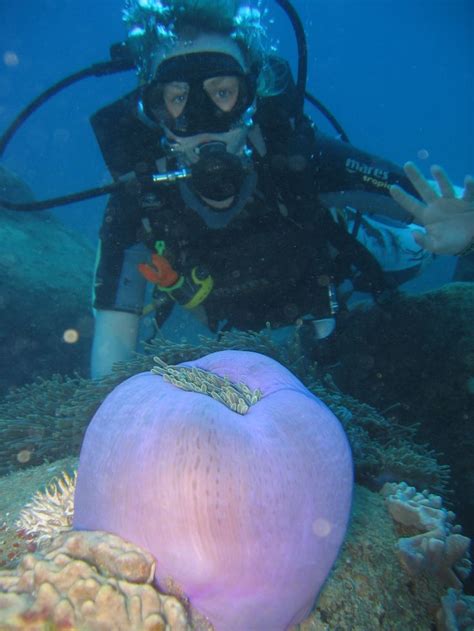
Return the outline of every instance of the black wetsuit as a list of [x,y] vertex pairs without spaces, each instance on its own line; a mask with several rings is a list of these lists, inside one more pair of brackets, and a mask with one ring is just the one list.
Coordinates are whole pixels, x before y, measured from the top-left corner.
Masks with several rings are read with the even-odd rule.
[[[157,240],[166,243],[166,256],[178,272],[187,276],[195,265],[205,266],[214,280],[214,289],[204,302],[211,329],[215,329],[219,321],[227,320],[230,325],[245,329],[259,329],[269,322],[275,327],[293,322],[302,315],[311,313],[317,317],[328,316],[328,279],[334,279],[336,284],[356,268],[364,273],[373,289],[382,291],[385,280],[378,266],[368,252],[334,222],[320,198],[320,194],[337,193],[346,195],[348,206],[357,194],[370,193],[379,209],[395,205],[388,193],[389,184],[396,183],[411,191],[411,186],[400,167],[315,131],[307,118],[296,133],[287,118],[273,115],[267,104],[257,110],[255,120],[259,125],[267,149],[264,156],[254,152],[258,180],[255,193],[239,214],[225,229],[211,230],[193,209],[186,207],[176,185],[152,190],[133,189],[115,194],[109,200],[100,234],[101,246],[96,278],[94,307],[98,309],[126,311],[141,314],[143,305],[143,280],[137,270],[137,262],[148,262],[151,255],[137,245],[144,242],[150,252]],[[143,174],[157,172],[157,161],[163,160],[160,128],[149,128],[137,115],[137,94],[133,93],[94,115],[92,122],[111,174],[116,177],[134,171]]]

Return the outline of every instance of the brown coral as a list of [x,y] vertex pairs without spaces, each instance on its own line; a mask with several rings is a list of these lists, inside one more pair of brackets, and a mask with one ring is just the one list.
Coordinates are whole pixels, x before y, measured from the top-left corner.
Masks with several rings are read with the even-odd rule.
[[166,631],[187,631],[191,630],[185,606],[172,596],[160,594],[151,584],[154,574],[155,561],[151,555],[136,546],[108,533],[74,531],[59,536],[46,552],[25,555],[16,570],[0,572],[0,616],[1,628],[12,631],[44,629],[47,624],[54,625],[54,629],[86,629],[90,631]]

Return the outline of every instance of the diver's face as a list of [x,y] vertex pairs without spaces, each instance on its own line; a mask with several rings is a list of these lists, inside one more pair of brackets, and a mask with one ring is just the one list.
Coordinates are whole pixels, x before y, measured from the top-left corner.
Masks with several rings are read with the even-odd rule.
[[[238,78],[231,75],[206,78],[202,83],[201,89],[214,104],[217,108],[223,112],[231,112],[237,104],[240,88]],[[183,114],[188,100],[191,87],[188,82],[173,81],[163,85],[163,100],[167,111],[172,118],[176,120]]]
[[255,100],[256,88],[256,76],[248,71],[237,57],[226,52],[199,50],[192,49],[164,59],[157,67],[154,79],[144,89],[144,101],[146,110],[166,129],[181,137],[189,137],[204,133],[217,134],[225,133],[247,122]]
[[247,134],[252,122],[251,117],[255,109],[256,87],[256,75],[248,69],[236,44],[227,38],[212,37],[208,40],[198,38],[187,45],[183,42],[158,64],[153,81],[145,88],[144,95],[145,108],[161,125],[165,134],[167,151],[174,156],[179,164],[192,169],[192,185],[196,193],[210,206],[224,208],[230,205],[240,189],[251,168],[246,150]]

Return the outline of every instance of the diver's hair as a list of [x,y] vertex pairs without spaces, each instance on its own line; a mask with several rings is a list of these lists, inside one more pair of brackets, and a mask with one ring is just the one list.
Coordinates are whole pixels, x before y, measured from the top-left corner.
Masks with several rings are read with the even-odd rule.
[[231,37],[240,47],[249,66],[258,70],[264,68],[266,56],[270,47],[268,43],[266,30],[262,24],[262,12],[260,8],[260,0],[247,0],[244,5],[243,0],[125,0],[123,19],[128,28],[128,42],[134,54],[140,81],[145,82],[152,80],[158,57],[181,35],[202,31],[213,32]]

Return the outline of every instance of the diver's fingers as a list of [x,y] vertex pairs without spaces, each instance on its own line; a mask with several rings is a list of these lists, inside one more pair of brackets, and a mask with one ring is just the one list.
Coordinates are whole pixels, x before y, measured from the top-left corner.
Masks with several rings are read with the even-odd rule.
[[389,189],[391,195],[394,200],[407,211],[410,212],[419,223],[424,224],[425,222],[425,215],[426,205],[408,193],[398,185],[392,185]]
[[416,165],[412,162],[407,162],[404,166],[404,171],[423,200],[428,204],[438,200],[438,195],[423,175]]
[[431,168],[431,172],[438,184],[442,195],[445,198],[455,198],[456,196],[455,190],[445,170],[441,166],[437,165],[433,165]]
[[429,235],[427,233],[416,230],[413,230],[412,233],[414,239],[416,243],[420,246],[425,249],[429,249],[428,247],[430,239]]
[[465,201],[469,202],[473,202],[474,200],[474,177],[468,175],[465,177],[464,184],[465,187],[464,192],[462,198]]
[[[416,243],[422,248],[430,252],[440,254],[450,254],[449,250],[440,240],[438,235],[428,232],[425,233],[420,231],[414,230],[412,234]],[[449,251],[443,251],[447,249]]]

